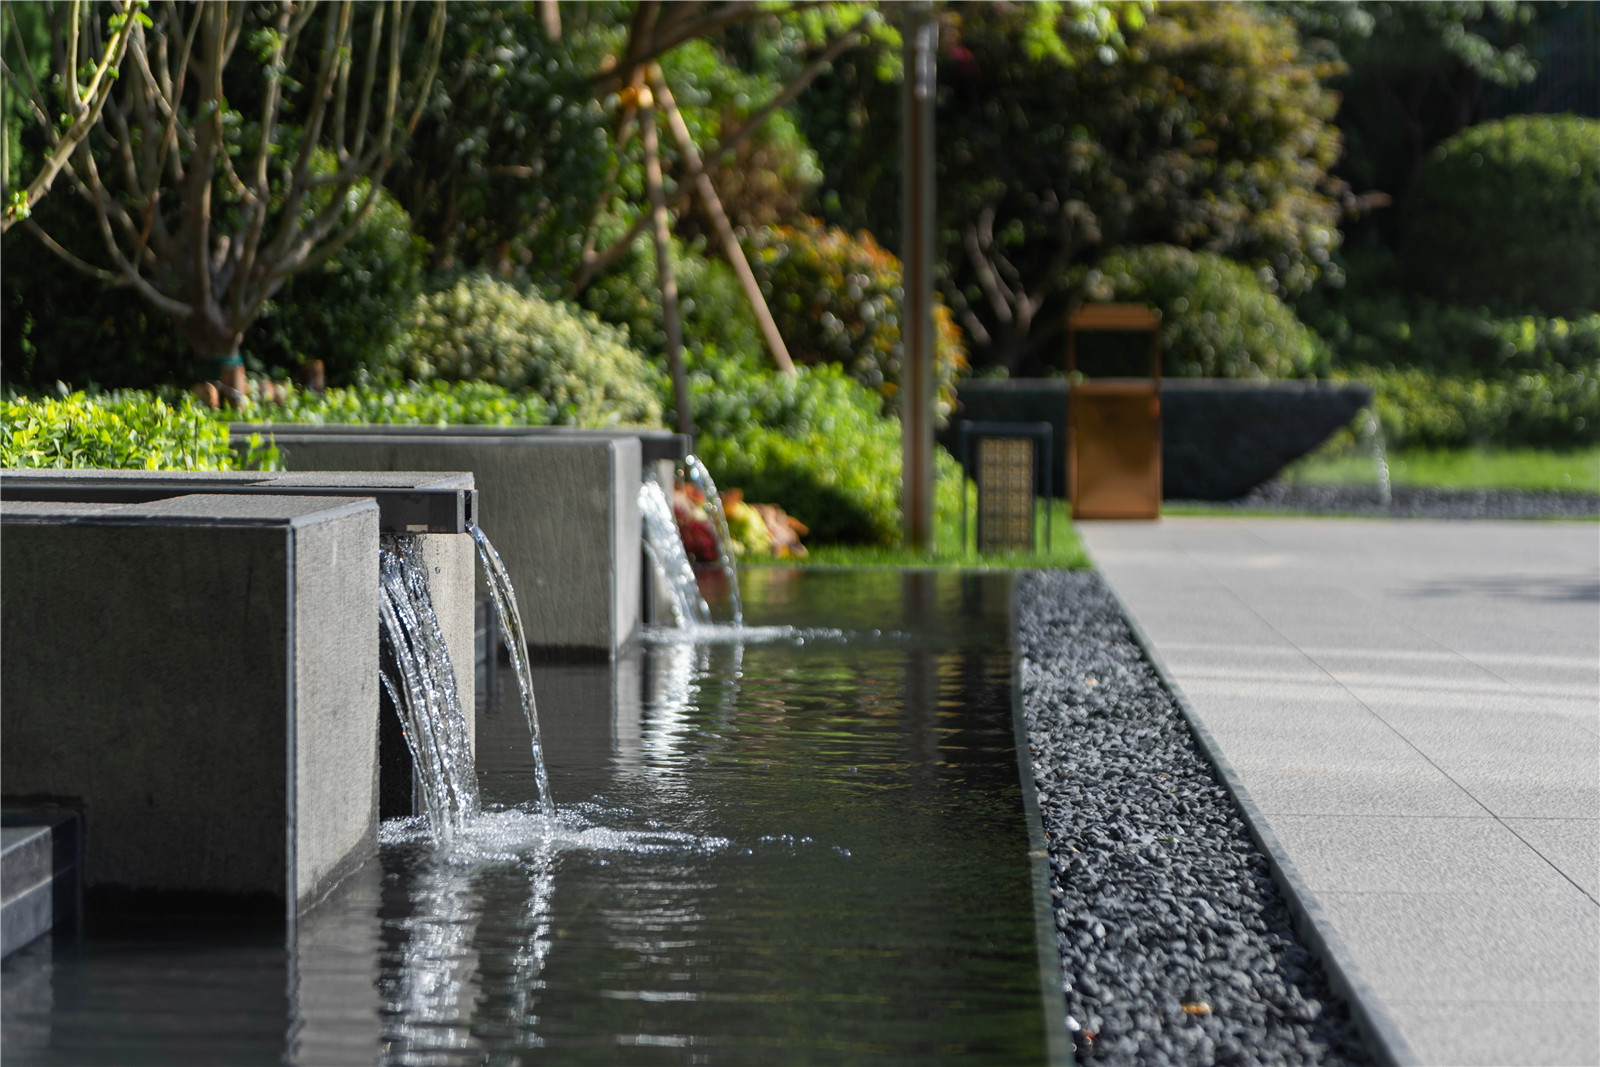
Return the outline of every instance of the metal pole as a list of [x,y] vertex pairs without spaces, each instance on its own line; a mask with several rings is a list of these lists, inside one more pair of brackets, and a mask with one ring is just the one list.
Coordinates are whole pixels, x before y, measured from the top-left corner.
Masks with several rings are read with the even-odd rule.
[[903,353],[902,395],[903,465],[903,511],[906,548],[930,554],[935,546],[933,474],[933,362],[934,168],[933,164],[935,73],[938,28],[927,2],[910,4],[903,34],[904,52],[902,171],[904,184],[903,213],[903,300],[901,322]]

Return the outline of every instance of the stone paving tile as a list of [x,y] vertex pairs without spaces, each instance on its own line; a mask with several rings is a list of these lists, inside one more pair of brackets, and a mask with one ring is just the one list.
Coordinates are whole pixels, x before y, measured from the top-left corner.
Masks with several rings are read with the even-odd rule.
[[1573,1001],[1546,1001],[1509,1004],[1494,999],[1446,1003],[1395,1002],[1392,1006],[1406,1017],[1406,1038],[1423,1063],[1464,1067],[1590,1067],[1600,1064],[1600,1017],[1593,1002]]
[[1350,815],[1431,816],[1485,816],[1485,809],[1464,789],[1422,759],[1363,760],[1337,757],[1309,758],[1296,764],[1277,761],[1266,767],[1244,756],[1231,760],[1259,808],[1271,818],[1281,814],[1327,816]]
[[1316,896],[1343,938],[1362,974],[1384,1002],[1399,1001],[1445,1003],[1461,1000],[1493,1000],[1508,1004],[1560,999],[1600,1006],[1600,906],[1571,886],[1559,892],[1520,891],[1514,895],[1483,893],[1322,892]]
[[1600,818],[1600,739],[1580,725],[1553,716],[1521,714],[1462,704],[1453,706],[1431,694],[1412,694],[1408,704],[1367,694],[1362,701],[1498,817]]
[[1600,819],[1527,819],[1517,818],[1504,820],[1507,827],[1536,849],[1539,853],[1592,898],[1600,902]]
[[1091,554],[1140,621],[1309,885],[1365,978],[1425,1063],[1600,1063],[1600,658],[1600,573],[1594,524],[1178,519],[1155,524],[1096,524],[1083,528]]
[[1273,816],[1272,829],[1293,856],[1297,868],[1314,893],[1337,892],[1467,893],[1477,891],[1558,893],[1571,883],[1534,848],[1505,824],[1491,817],[1430,818],[1371,816]]

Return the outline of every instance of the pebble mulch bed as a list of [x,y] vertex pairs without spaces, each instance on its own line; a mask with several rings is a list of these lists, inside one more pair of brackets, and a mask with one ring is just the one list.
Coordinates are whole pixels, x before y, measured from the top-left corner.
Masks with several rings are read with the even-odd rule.
[[1168,505],[1183,505],[1219,511],[1280,511],[1315,514],[1338,514],[1371,517],[1461,519],[1563,519],[1600,517],[1600,496],[1580,493],[1510,490],[1453,490],[1399,486],[1394,488],[1388,505],[1381,503],[1376,488],[1302,485],[1271,481],[1236,501],[1216,502],[1169,501]]
[[1371,1062],[1342,1002],[1292,928],[1289,912],[1235,806],[1194,742],[1185,722],[1127,628],[1115,602],[1094,573],[1055,571],[1022,576],[1018,609],[1023,710],[1049,849],[1062,980],[1080,1062],[1131,1064],[1354,1064]]

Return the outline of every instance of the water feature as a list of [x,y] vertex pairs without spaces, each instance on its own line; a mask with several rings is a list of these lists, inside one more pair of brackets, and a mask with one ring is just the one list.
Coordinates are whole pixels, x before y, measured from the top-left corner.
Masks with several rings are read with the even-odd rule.
[[733,545],[721,496],[709,471],[697,456],[689,454],[684,459],[684,471],[688,481],[699,489],[704,496],[706,509],[712,521],[718,547],[719,563],[727,581],[733,624],[740,627],[743,623],[743,611],[736,562],[734,558]]
[[675,520],[672,507],[659,483],[648,477],[641,484],[639,491],[639,507],[641,515],[645,548],[656,573],[670,592],[675,617],[680,628],[687,630],[708,627],[711,623],[710,610],[697,585],[692,565],[687,556]]
[[1381,425],[1374,408],[1368,407],[1363,428],[1363,435],[1367,437],[1374,464],[1377,487],[1378,503],[1385,508],[1392,505],[1392,491],[1390,469],[1387,461],[1385,443]]
[[538,810],[538,765],[528,745],[521,699],[508,684],[476,710],[481,815],[441,842],[422,818],[384,823],[380,856],[306,916],[287,952],[265,932],[221,924],[202,939],[92,935],[80,946],[56,945],[53,958],[5,965],[5,1063],[356,1062],[455,1064],[704,1062],[1041,1063],[1044,1043],[1037,946],[1011,713],[1010,580],[1006,575],[804,571],[769,567],[746,574],[750,639],[643,641],[615,664],[535,664],[547,774],[565,799],[553,821]]
[[504,638],[517,680],[520,702],[529,735],[541,813],[548,818],[554,818],[555,807],[545,766],[527,643],[514,588],[499,554],[482,530],[475,524],[468,524],[467,529],[475,543],[486,573],[487,581],[495,606],[501,634]]
[[385,535],[380,546],[380,615],[384,645],[392,651],[396,671],[381,671],[381,680],[398,712],[432,829],[441,840],[448,840],[479,812],[479,798],[469,731],[455,682],[456,677],[428,588],[426,567],[420,560],[416,536]]

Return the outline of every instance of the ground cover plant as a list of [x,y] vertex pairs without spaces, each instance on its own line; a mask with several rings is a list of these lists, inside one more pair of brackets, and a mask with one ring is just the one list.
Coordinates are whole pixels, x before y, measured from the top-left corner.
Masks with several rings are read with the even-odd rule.
[[163,470],[227,470],[274,465],[277,454],[264,452],[258,439],[253,441],[247,454],[241,457],[230,450],[228,428],[183,394],[168,400],[138,390],[93,395],[79,391],[55,397],[29,397],[11,393],[0,399],[0,468],[91,468]]

